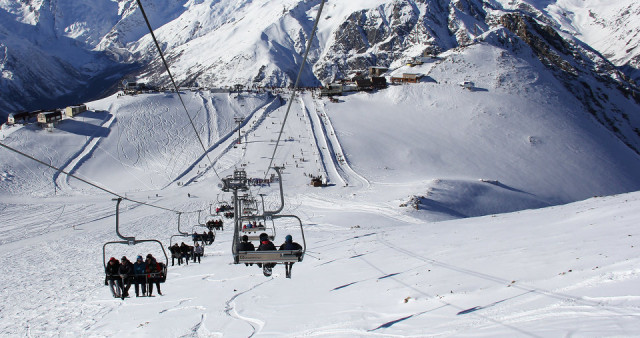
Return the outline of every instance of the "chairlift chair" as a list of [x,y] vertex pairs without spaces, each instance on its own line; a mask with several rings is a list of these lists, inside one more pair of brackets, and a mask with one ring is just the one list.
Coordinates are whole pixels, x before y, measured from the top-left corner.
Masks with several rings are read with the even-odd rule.
[[[198,224],[199,225],[194,225],[192,228],[192,235],[191,235],[194,242],[194,243],[199,242],[203,243],[202,244],[202,245],[206,245],[208,240],[208,234],[206,230],[209,230],[209,229],[206,225],[202,225]],[[200,227],[206,229],[203,234],[197,233],[196,229]],[[215,240],[216,236],[216,230],[214,229],[209,231],[213,231],[213,239],[211,242],[212,244]],[[205,237],[203,239],[203,235],[204,233]]]
[[271,219],[292,218],[298,221],[302,241],[301,242],[302,250],[283,250],[261,251],[241,251],[237,250],[237,245],[234,245],[234,263],[238,264],[241,263],[293,263],[302,261],[306,250],[306,241],[301,220],[296,215],[272,215]]
[[214,204],[210,204],[209,212],[209,216],[214,218],[209,218],[205,223],[207,227],[211,230],[214,229],[223,231],[224,227],[224,223],[222,217],[217,213],[213,213],[212,206]]
[[[284,209],[284,197],[282,185],[281,168],[275,167],[278,177],[281,205],[277,210],[271,211],[266,211],[263,204],[263,214],[254,216],[244,216],[237,215],[235,219],[234,230],[234,239],[232,243],[232,252],[235,264],[246,263],[293,263],[302,261],[306,250],[306,242],[302,222],[299,217],[292,215],[282,215],[278,214]],[[295,219],[299,225],[300,232],[302,240],[302,250],[283,250],[261,251],[241,251],[238,249],[240,242],[240,232],[243,220],[255,219],[256,218],[262,218],[266,221],[286,218]],[[249,190],[246,184],[246,173],[242,170],[235,170],[233,179],[228,178],[223,180],[226,191],[234,190],[234,203],[239,215],[242,210],[238,210],[241,205],[239,201],[237,192]],[[244,185],[240,184],[239,176],[245,178]],[[275,236],[275,224],[273,227]],[[232,183],[236,183],[235,187]]]
[[157,243],[160,247],[165,258],[165,262],[162,266],[162,272],[152,273],[150,277],[153,278],[158,278],[159,283],[164,283],[167,277],[168,257],[163,245],[159,240],[153,239],[148,239],[138,240],[133,237],[126,237],[122,235],[119,231],[119,206],[123,198],[117,198],[116,209],[116,232],[117,236],[124,240],[120,241],[112,241],[106,242],[103,246],[103,265],[105,269],[105,275],[108,262],[107,260],[106,249],[107,246],[119,244],[128,245],[134,245],[146,242],[152,242]]
[[[242,234],[248,236],[249,241],[255,241],[259,240],[260,233],[267,233],[267,234],[272,242],[276,236],[276,230],[275,225],[272,218],[271,222],[271,226],[267,227],[266,217],[262,227],[251,227],[251,228],[243,226],[241,230]],[[252,219],[255,220],[258,217]],[[251,220],[252,218],[247,218]],[[262,223],[262,221],[259,222]]]

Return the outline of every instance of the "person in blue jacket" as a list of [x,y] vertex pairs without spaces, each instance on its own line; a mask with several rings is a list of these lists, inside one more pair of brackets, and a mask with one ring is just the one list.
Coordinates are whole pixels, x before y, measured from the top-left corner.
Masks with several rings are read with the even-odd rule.
[[135,263],[133,264],[134,268],[135,280],[134,278],[135,286],[135,291],[136,297],[139,297],[139,291],[141,286],[142,294],[145,295],[146,293],[146,283],[147,285],[145,270],[146,272],[146,265],[141,255],[138,255]]
[[[298,243],[292,241],[292,236],[288,234],[285,238],[285,242],[279,247],[279,250],[302,250],[302,246]],[[286,274],[286,278],[291,278],[291,271],[292,265],[295,263],[291,262],[289,263],[284,263],[285,265]]]

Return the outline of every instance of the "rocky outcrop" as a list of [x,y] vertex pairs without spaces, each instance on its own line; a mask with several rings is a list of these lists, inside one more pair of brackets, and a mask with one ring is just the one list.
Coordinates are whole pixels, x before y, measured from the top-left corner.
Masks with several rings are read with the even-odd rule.
[[314,72],[319,79],[325,82],[346,76],[350,70],[365,70],[370,66],[385,66],[398,65],[412,57],[426,55],[435,55],[443,51],[473,42],[474,37],[487,31],[486,16],[486,8],[492,8],[489,4],[475,0],[410,0],[406,1],[395,1],[380,7],[358,11],[350,14],[336,30],[321,59],[315,64]]

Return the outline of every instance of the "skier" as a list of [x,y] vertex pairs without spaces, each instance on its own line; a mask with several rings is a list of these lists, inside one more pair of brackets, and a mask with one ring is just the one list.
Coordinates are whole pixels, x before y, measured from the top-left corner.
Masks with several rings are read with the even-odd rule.
[[174,266],[176,257],[178,260],[178,265],[180,265],[182,264],[182,260],[180,248],[176,242],[175,244],[169,247],[170,253],[171,251],[172,261],[172,266]]
[[[292,236],[288,234],[285,238],[285,242],[280,246],[279,250],[302,250],[302,246],[298,243],[292,241]],[[295,263],[291,262],[289,263],[284,263],[285,265],[286,274],[286,278],[291,278],[291,271],[292,265]]]
[[203,256],[204,250],[204,246],[200,246],[197,242],[195,245],[194,252],[194,263],[197,257],[198,264],[199,263],[201,262],[201,257]]
[[145,272],[147,273],[148,283],[148,287],[147,289],[149,298],[153,296],[153,284],[155,281],[159,295],[162,295],[159,282],[160,282],[162,271],[162,267],[150,253],[146,257],[146,268]]
[[206,244],[211,245],[215,240],[215,236],[213,232],[213,231],[210,230],[208,233],[207,238],[208,243]]

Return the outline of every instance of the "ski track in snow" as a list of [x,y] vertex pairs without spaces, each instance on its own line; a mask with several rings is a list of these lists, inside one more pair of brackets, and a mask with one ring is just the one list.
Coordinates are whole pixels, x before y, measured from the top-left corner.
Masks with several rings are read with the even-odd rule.
[[255,335],[260,333],[266,322],[255,318],[251,318],[241,315],[238,311],[235,304],[235,300],[239,297],[243,295],[251,292],[268,282],[273,281],[274,277],[272,277],[266,281],[256,284],[252,287],[242,292],[237,293],[230,299],[225,303],[225,313],[229,316],[236,319],[246,322],[251,327],[253,331],[248,337],[252,337]]
[[245,127],[248,123],[251,127],[245,131],[245,135],[256,130],[270,113],[277,108],[280,101],[279,96],[274,99],[253,111],[246,117],[242,124],[231,131],[217,141],[207,150],[207,154],[213,153],[215,156],[211,164],[207,164],[207,169],[199,173],[193,174],[191,173],[206,156],[205,153],[201,156],[185,171],[176,178],[174,182],[181,180],[188,176],[193,175],[184,185],[188,185],[201,178],[213,167],[218,167],[217,172],[226,170],[241,162],[244,153],[239,154],[233,150],[238,150],[234,137],[237,132],[237,128]]
[[320,153],[321,161],[327,175],[327,183],[331,182],[331,178],[339,179],[343,186],[348,184],[343,172],[338,169],[337,160],[335,153],[327,134],[325,124],[323,123],[321,113],[318,108],[313,105],[313,113],[304,102],[305,98],[301,97],[300,100],[303,104],[309,118],[310,125],[313,132],[316,143]]
[[[102,137],[91,136],[75,155],[71,156],[67,163],[60,167],[63,171],[73,174],[82,163],[82,162],[87,160],[95,150]],[[61,172],[56,172],[53,177],[53,180],[58,187],[62,190],[70,190],[69,184],[70,176],[64,174],[64,180],[57,180]],[[117,120],[114,114],[108,114],[99,126],[110,130],[112,124]]]
[[333,160],[329,161],[331,157],[329,153],[325,132],[318,132],[318,129],[322,130],[322,128],[315,126],[321,124],[317,115],[317,113],[312,113],[306,104],[303,97],[300,97],[299,100],[306,117],[308,119],[311,135],[314,141],[311,145],[316,149],[318,157],[316,161],[320,163],[322,170],[320,174],[326,177],[327,182],[339,179],[341,180],[344,186],[345,182],[338,172],[336,168]]
[[332,160],[337,169],[338,167],[342,173],[341,177],[348,177],[347,184],[354,185],[354,182],[358,182],[361,188],[370,188],[370,182],[365,178],[359,174],[349,165],[348,158],[344,152],[340,143],[336,132],[332,124],[329,116],[324,108],[324,105],[318,97],[313,100],[316,112],[321,120],[322,130],[324,134],[324,138],[328,140]]

